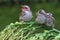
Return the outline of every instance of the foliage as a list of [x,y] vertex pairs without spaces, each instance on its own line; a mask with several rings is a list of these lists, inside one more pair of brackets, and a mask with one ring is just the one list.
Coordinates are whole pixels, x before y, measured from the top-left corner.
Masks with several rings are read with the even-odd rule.
[[5,29],[0,32],[0,40],[60,40],[60,31],[59,31],[55,29],[48,30],[44,30],[41,32],[40,30],[38,33],[38,30],[43,29],[41,27],[43,26],[39,25],[41,26],[37,26],[35,22],[15,22],[17,23],[12,23],[5,28]]
[[20,5],[22,3],[34,3],[32,2],[36,3],[40,3],[49,2],[60,2],[60,0],[0,0],[0,3],[6,2],[8,5],[8,2],[13,3],[11,2],[16,2],[14,3],[18,2],[19,3],[20,1]]

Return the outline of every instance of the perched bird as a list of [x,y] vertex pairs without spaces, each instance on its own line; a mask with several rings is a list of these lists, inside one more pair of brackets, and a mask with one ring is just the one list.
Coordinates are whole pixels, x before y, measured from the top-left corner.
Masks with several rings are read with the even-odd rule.
[[32,13],[29,6],[25,5],[22,5],[22,9],[21,7],[22,12],[21,12],[19,17],[19,21],[30,21],[33,17]]
[[52,13],[47,13],[46,20],[46,25],[52,27],[53,29],[55,25],[54,24],[54,20],[55,20],[53,16],[52,17]]
[[46,17],[46,12],[42,9],[38,11],[37,14],[36,23],[41,24],[45,24],[46,19],[45,15]]

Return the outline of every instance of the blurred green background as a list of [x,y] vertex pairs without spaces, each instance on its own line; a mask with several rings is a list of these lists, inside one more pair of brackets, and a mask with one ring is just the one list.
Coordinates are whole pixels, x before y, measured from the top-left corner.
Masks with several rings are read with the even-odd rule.
[[60,0],[0,0],[0,31],[4,29],[6,26],[7,25],[11,23],[12,22],[14,22],[19,21],[18,17],[19,19],[19,14],[21,11],[21,5],[26,4],[24,5],[29,5],[31,9],[32,13],[33,11],[34,19],[31,20],[34,21],[36,17],[35,13],[36,15],[36,13],[39,9],[43,9],[47,12],[51,12],[53,15],[55,19],[55,23],[56,27],[54,28],[60,29],[60,17],[59,19],[60,15]]

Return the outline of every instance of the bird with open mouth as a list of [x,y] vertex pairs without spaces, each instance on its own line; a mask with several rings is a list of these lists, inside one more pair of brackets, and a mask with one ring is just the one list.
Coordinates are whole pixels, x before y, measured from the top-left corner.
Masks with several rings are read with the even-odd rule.
[[19,17],[19,21],[31,21],[32,17],[33,19],[32,11],[31,11],[29,6],[25,5],[22,5],[22,9],[21,7],[22,12],[21,12]]

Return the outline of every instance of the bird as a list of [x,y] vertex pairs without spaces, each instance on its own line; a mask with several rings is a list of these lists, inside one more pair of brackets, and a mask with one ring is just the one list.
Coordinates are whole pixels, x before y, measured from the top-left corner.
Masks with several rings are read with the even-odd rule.
[[45,24],[46,19],[45,15],[46,17],[46,12],[42,9],[40,9],[40,11],[39,9],[37,13],[36,16],[37,14],[36,23],[41,24]]
[[32,12],[29,6],[27,5],[22,5],[21,10],[22,11],[19,16],[19,21],[25,21],[23,22],[27,21],[25,22],[30,21],[31,21],[33,17]]
[[46,14],[46,25],[51,27],[54,28],[55,24],[54,26],[54,21],[55,19],[52,14],[52,12],[51,14],[50,12]]

